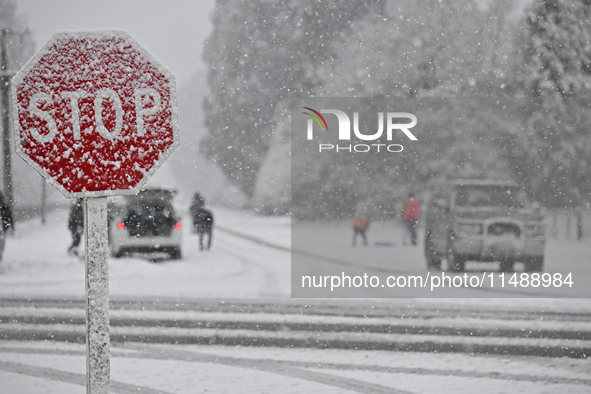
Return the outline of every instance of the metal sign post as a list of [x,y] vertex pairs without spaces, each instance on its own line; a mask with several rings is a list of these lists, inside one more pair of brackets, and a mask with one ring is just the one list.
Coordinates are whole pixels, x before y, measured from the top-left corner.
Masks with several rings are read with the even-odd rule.
[[110,351],[109,296],[108,245],[107,218],[107,198],[103,197],[85,198],[84,210],[85,216],[86,283],[86,314],[87,376],[87,394],[108,394],[110,382]]

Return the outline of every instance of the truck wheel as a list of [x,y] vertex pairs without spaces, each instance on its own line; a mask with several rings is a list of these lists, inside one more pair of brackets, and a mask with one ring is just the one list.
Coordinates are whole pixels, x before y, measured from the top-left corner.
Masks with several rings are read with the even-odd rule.
[[525,270],[528,272],[541,272],[543,269],[544,261],[544,257],[542,256],[535,256],[537,257],[533,257],[529,258],[529,260],[525,262]]
[[455,272],[460,272],[464,271],[465,267],[465,260],[458,255],[456,254],[452,251],[450,251],[447,256],[447,261],[449,270]]
[[121,258],[123,255],[123,250],[121,249],[118,250],[114,248],[116,247],[111,247],[110,253],[112,257],[117,258]]
[[448,242],[446,258],[449,270],[455,272],[460,272],[464,271],[465,267],[465,260],[462,256],[455,253],[453,249],[453,235],[450,235]]
[[436,259],[432,260],[428,260],[427,262],[428,268],[430,270],[440,271],[441,269],[441,259]]
[[506,259],[508,260],[502,260],[500,263],[500,271],[503,272],[509,272],[513,271],[514,261],[512,260]]
[[173,260],[180,260],[182,257],[181,249],[179,248],[174,248],[170,253],[170,258]]

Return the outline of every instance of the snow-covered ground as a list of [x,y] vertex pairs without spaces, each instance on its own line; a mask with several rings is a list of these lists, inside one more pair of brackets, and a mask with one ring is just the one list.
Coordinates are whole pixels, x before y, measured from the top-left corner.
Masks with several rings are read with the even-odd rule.
[[[331,393],[449,394],[461,392],[476,392],[484,394],[511,393],[564,393],[581,394],[590,392],[589,360],[530,357],[449,354],[430,354],[395,352],[203,346],[127,344],[113,346],[111,364],[111,392],[118,393],[144,392],[149,393],[287,393]],[[84,345],[46,342],[0,342],[0,380],[3,392],[14,394],[42,393],[47,394],[84,393],[85,351]]]
[[[110,294],[112,299],[151,298],[272,298],[288,299],[290,295],[290,253],[292,229],[290,217],[257,216],[253,212],[214,208],[216,227],[214,231],[212,251],[199,252],[196,235],[190,233],[189,218],[183,217],[183,258],[179,261],[160,260],[155,262],[140,256],[109,259],[110,275]],[[50,214],[44,226],[36,219],[18,224],[16,233],[8,238],[4,259],[0,264],[0,297],[61,298],[84,298],[84,260],[67,254],[70,237],[66,224],[67,211],[55,211]],[[311,253],[321,256],[327,251],[329,256],[336,257],[347,265],[334,264],[330,261],[306,257],[313,268],[339,274],[344,268],[356,275],[364,272],[417,274],[425,276],[426,270],[422,248],[402,245],[403,226],[394,222],[374,222],[368,234],[370,247],[352,247],[350,223],[345,221],[326,224],[294,223],[297,234],[296,241],[304,240],[318,247]],[[558,309],[578,307],[588,310],[591,284],[591,242],[549,238],[546,248],[546,267],[549,272],[572,272],[576,283],[588,283],[571,293],[565,286],[554,300],[493,300],[467,298],[459,300],[426,299],[420,302],[476,304],[524,305],[546,307],[553,304]],[[470,297],[495,297],[503,292],[482,290],[470,293]],[[496,265],[468,263],[467,269],[479,272],[485,269],[496,269]],[[549,297],[555,296],[551,289],[530,289]],[[398,297],[412,297],[412,293],[401,291],[392,294]],[[371,302],[389,302],[385,299]],[[294,251],[299,247],[294,242]],[[566,300],[569,296],[577,299]]]
[[[591,393],[590,359],[551,358],[519,356],[328,349],[260,348],[256,347],[113,343],[111,371],[111,392],[184,393],[196,392],[235,393],[449,393],[477,391],[486,394],[511,392],[538,393],[560,392]],[[344,314],[351,308],[391,305],[422,309],[442,307],[448,310],[496,310],[514,314],[523,312],[523,321],[505,320],[452,319],[454,323],[479,328],[496,326],[522,329],[524,324],[530,329],[540,326],[572,331],[586,324],[586,320],[563,322],[556,315],[553,322],[535,322],[529,314],[537,311],[589,316],[591,304],[587,298],[569,299],[435,299],[290,300],[291,222],[288,217],[262,217],[243,211],[215,209],[216,225],[212,251],[199,252],[196,236],[190,233],[188,217],[183,218],[184,238],[183,259],[179,261],[151,261],[140,256],[110,260],[110,292],[112,300],[238,299],[281,305],[294,301],[318,306],[326,302]],[[65,253],[71,238],[66,226],[67,211],[51,212],[44,226],[37,219],[18,224],[17,232],[8,238],[4,259],[0,264],[0,298],[39,299],[84,299],[84,261]],[[85,347],[79,343],[0,341],[0,393],[83,393],[85,381]],[[383,264],[397,264],[396,271],[426,272],[420,248],[401,245],[402,228],[395,223],[374,223],[369,233],[371,246],[367,248],[351,248],[350,243],[351,232],[348,223],[335,223],[310,232],[309,237],[323,237],[341,248],[343,260],[354,262],[369,252],[391,258]],[[338,322],[353,318],[266,314],[211,314],[188,311],[127,311],[114,309],[112,318],[191,319],[219,319],[302,322]],[[591,246],[583,242],[550,239],[547,248],[549,267],[562,260],[582,276],[591,273]],[[36,315],[64,315],[81,318],[83,310],[41,308]],[[31,308],[2,308],[3,315],[31,314]],[[449,318],[427,319],[433,324],[450,325]],[[395,318],[386,316],[383,324],[400,324]],[[389,246],[375,246],[375,242],[393,243]],[[281,337],[281,331],[263,333]],[[519,338],[507,338],[517,343]]]
[[[252,241],[229,235],[220,229],[214,230],[212,250],[205,252],[199,252],[196,234],[191,234],[188,217],[183,219],[183,259],[179,261],[162,260],[154,262],[142,257],[109,258],[111,297],[179,297],[183,298],[208,297],[288,297],[290,293],[289,276],[290,256],[288,252],[259,245]],[[41,225],[39,219],[17,224],[16,234],[8,238],[4,259],[0,264],[0,297],[38,297],[45,298],[68,297],[84,298],[84,259],[69,255],[66,251],[71,240],[67,225],[67,211],[56,211],[49,215],[46,224]],[[214,209],[216,227],[225,227],[267,240],[288,249],[290,245],[290,221],[287,217],[262,218],[246,212]]]
[[[527,296],[543,298],[591,298],[591,244],[588,239],[581,240],[548,237],[545,249],[545,271],[548,287],[538,281],[535,286],[521,280],[521,272],[517,274],[517,286],[509,283],[513,273],[504,273],[504,288],[499,274],[489,275],[499,270],[498,263],[467,262],[466,271],[480,279],[485,277],[484,286],[472,288],[436,288],[433,293],[428,285],[425,289],[405,287],[384,287],[387,276],[421,276],[427,279],[427,270],[422,242],[417,247],[404,242],[404,228],[399,221],[382,221],[371,224],[367,235],[369,246],[363,246],[360,238],[356,240],[357,246],[352,245],[353,232],[350,219],[330,222],[306,222],[294,223],[292,230],[292,245],[294,252],[301,251],[305,253],[294,253],[292,260],[292,287],[300,286],[299,296],[348,297],[410,297],[481,298],[502,297],[511,298]],[[301,289],[301,275],[317,276],[362,276],[366,274],[380,278],[380,285],[374,288],[369,286],[338,288],[332,292],[321,289]],[[573,286],[549,280],[559,273],[563,279],[570,275]],[[515,270],[522,271],[525,266],[521,263],[515,263]],[[463,273],[455,274],[447,272],[446,276],[463,276]],[[441,277],[441,273],[431,272],[431,276]],[[421,242],[424,234],[423,230],[419,236]]]

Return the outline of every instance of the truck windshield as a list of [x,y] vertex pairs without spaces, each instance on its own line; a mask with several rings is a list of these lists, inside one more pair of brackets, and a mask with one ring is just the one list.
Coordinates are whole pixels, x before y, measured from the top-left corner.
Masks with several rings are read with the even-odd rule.
[[522,208],[527,205],[527,199],[524,193],[517,188],[513,187],[499,186],[466,186],[458,189],[455,201],[455,205],[461,207],[499,207]]

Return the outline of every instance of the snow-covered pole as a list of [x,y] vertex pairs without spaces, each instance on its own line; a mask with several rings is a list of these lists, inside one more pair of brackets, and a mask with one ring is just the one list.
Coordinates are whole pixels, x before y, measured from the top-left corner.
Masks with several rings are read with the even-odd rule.
[[108,246],[107,197],[85,198],[85,227],[86,273],[86,311],[87,377],[87,394],[108,394],[110,383],[110,358],[109,307]]

